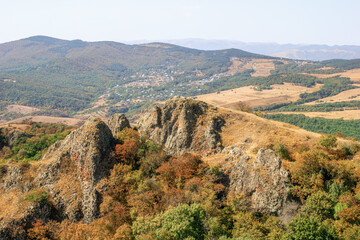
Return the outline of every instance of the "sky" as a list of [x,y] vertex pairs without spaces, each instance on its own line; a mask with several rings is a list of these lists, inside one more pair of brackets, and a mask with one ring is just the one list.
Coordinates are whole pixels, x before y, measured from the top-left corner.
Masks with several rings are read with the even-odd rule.
[[360,45],[360,0],[0,0],[0,43],[11,41],[36,35],[44,35],[68,40],[79,39],[86,41],[100,41],[105,40],[121,42],[181,39],[195,38],[217,40],[233,40],[247,42],[267,42],[303,44],[354,45]]

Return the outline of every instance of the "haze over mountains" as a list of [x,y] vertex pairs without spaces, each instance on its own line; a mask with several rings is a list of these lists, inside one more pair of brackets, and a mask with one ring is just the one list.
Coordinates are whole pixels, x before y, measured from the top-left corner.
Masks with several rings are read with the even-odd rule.
[[166,40],[166,42],[186,47],[205,50],[216,50],[232,48],[236,48],[255,53],[279,57],[295,59],[319,61],[333,59],[349,59],[360,58],[360,46],[352,45],[337,45],[331,46],[323,44],[290,44],[268,43],[251,43],[238,41],[224,40],[213,40],[197,39],[184,39]]

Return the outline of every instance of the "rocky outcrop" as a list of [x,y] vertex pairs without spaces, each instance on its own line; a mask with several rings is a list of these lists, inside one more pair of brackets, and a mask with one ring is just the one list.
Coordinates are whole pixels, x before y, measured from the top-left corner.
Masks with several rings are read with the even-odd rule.
[[196,152],[204,153],[214,151],[220,151],[222,148],[222,144],[220,135],[221,129],[225,122],[222,116],[217,112],[215,108],[203,102],[187,98],[174,98],[165,102],[164,108],[156,107],[145,115],[139,122],[139,132],[153,140],[164,147],[165,151],[170,154],[181,154],[185,152],[198,151]]
[[8,169],[6,169],[7,174],[8,173],[5,179],[4,180],[4,188],[5,192],[10,190],[16,186],[20,183],[22,179],[22,174],[21,169],[19,166],[15,166],[13,167],[8,167]]
[[15,143],[21,138],[25,137],[28,138],[32,136],[32,135],[27,134],[27,133],[16,130],[12,130],[6,135],[5,140],[6,145],[12,148]]
[[111,117],[108,121],[108,125],[113,135],[114,136],[115,136],[121,131],[125,128],[130,128],[130,124],[128,120],[124,114],[115,114],[111,116]]
[[63,141],[58,142],[52,146],[44,156],[43,161],[48,163],[43,165],[35,181],[39,188],[45,188],[49,190],[54,200],[56,207],[62,211],[63,217],[68,218],[74,221],[83,218],[84,222],[88,223],[98,216],[99,194],[96,188],[96,184],[103,178],[109,174],[109,170],[113,167],[114,160],[108,155],[113,146],[114,140],[111,132],[107,125],[99,119],[90,118],[83,126],[69,134]]
[[[106,178],[116,162],[111,153],[115,143],[111,130],[104,122],[96,118],[90,118],[83,126],[72,132],[63,140],[57,142],[48,149],[42,160],[35,164],[12,164],[1,166],[0,171],[0,190],[2,197],[12,199],[14,208],[0,220],[0,239],[27,239],[26,229],[31,228],[36,218],[42,221],[69,219],[71,221],[82,221],[88,224],[98,217],[99,207],[101,200],[102,180]],[[37,196],[44,193],[46,197],[27,200],[25,196]],[[11,196],[19,196],[14,198]]]
[[242,155],[239,161],[235,163],[230,172],[230,191],[238,193],[243,193],[253,209],[278,215],[282,215],[281,214],[288,203],[288,189],[287,184],[288,180],[288,173],[281,165],[281,161],[272,150],[259,149],[256,157],[253,161],[248,155]]
[[42,201],[31,204],[22,215],[23,216],[16,218],[18,219],[13,219],[9,221],[3,221],[0,218],[0,239],[24,240],[29,239],[25,230],[23,229],[28,229],[33,227],[34,217],[35,215],[38,220],[45,222],[56,219],[56,210],[49,202],[45,201]]

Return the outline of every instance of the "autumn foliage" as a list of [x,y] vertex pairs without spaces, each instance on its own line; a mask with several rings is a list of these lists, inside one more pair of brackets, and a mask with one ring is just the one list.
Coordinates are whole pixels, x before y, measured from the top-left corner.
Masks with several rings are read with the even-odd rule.
[[296,161],[289,161],[288,169],[290,178],[289,187],[292,200],[301,204],[299,213],[287,226],[276,216],[262,212],[251,211],[243,193],[228,191],[228,176],[220,166],[211,167],[202,161],[201,157],[187,152],[179,156],[168,156],[159,145],[150,140],[140,137],[136,130],[126,129],[119,133],[113,153],[117,161],[109,175],[97,188],[102,195],[98,218],[88,225],[81,222],[73,223],[66,220],[61,222],[36,220],[27,233],[30,239],[104,239],[110,240],[121,239],[125,240],[144,239],[154,240],[171,239],[275,239],[356,239],[360,234],[360,198],[359,169],[343,159],[353,149],[343,150],[341,145],[336,149],[334,144],[327,148],[322,145],[299,152]]

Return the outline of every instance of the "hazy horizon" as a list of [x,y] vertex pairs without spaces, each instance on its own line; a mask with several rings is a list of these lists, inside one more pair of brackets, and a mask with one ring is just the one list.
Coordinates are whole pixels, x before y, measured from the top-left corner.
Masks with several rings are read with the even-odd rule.
[[106,39],[91,41],[84,39],[75,38],[73,39],[68,39],[64,38],[45,35],[31,35],[33,36],[29,36],[4,42],[0,42],[0,44],[6,43],[14,41],[26,39],[28,38],[40,36],[54,38],[67,41],[77,40],[81,40],[87,42],[95,42],[110,41],[127,44],[141,44],[158,42],[167,43],[171,43],[175,41],[179,41],[183,40],[185,41],[189,40],[189,41],[193,40],[206,41],[219,41],[239,43],[250,44],[248,45],[255,44],[268,44],[289,45],[305,45],[303,46],[310,45],[325,45],[330,47],[339,46],[360,46],[360,44],[333,44],[311,43],[294,43],[286,42],[288,43],[270,42],[248,42],[239,40],[225,39],[215,39],[193,38],[189,38],[167,39],[143,39],[127,41],[117,41],[110,39]]
[[12,41],[38,35],[43,35],[67,40],[78,39],[86,41],[114,41],[118,42],[159,41],[165,41],[181,39],[195,39],[237,41],[251,43],[305,44],[344,45],[360,45],[360,32],[355,30],[360,28],[360,20],[357,15],[357,11],[360,7],[360,1],[352,0],[337,1],[333,0],[324,0],[314,1],[306,0],[297,2],[283,0],[267,1],[263,0],[245,1],[226,0],[222,1],[208,0],[185,0],[177,2],[173,2],[162,0],[147,1],[143,0],[124,0],[120,1],[110,0],[99,1],[93,0],[79,0],[75,1],[65,0],[60,2],[41,0],[28,1],[24,0],[3,0],[0,24],[2,31],[0,38],[1,43]]

